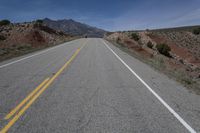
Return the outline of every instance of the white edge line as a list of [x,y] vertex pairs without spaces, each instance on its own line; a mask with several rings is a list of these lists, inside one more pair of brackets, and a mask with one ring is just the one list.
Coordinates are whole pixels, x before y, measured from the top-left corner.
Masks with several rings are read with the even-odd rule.
[[22,61],[33,57],[44,53],[56,48],[60,47],[69,43],[72,43],[70,42],[72,41],[61,44],[57,46],[52,47],[45,50],[43,50],[32,55],[19,59],[5,64],[0,66],[0,69],[8,66],[16,63]]
[[137,75],[136,72],[135,72],[119,57],[105,42],[105,41],[102,40],[106,47],[120,60],[132,73],[133,74],[141,81],[154,96],[170,111],[168,112],[171,112],[178,120],[188,131],[192,133],[196,133],[196,132],[184,119],[180,117],[180,115],[173,110],[158,94],[143,80],[140,78],[141,77]]

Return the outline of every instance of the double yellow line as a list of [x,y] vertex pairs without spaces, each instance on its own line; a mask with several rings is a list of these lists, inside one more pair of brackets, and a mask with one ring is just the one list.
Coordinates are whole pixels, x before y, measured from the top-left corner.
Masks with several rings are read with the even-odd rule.
[[41,84],[32,91],[25,99],[12,110],[11,111],[10,113],[6,115],[4,119],[6,120],[10,119],[13,115],[15,115],[8,123],[0,132],[1,133],[6,133],[15,123],[25,112],[34,102],[46,89],[50,86],[53,82],[63,71],[75,58],[83,47],[85,46],[85,44],[80,48],[78,48],[69,60],[60,68],[52,78],[48,78],[44,80]]

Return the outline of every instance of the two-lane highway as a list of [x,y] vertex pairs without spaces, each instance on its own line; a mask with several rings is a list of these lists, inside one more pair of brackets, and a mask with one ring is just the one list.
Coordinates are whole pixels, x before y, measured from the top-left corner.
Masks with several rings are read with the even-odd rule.
[[86,39],[80,39],[63,44],[52,48],[4,62],[0,63],[0,132],[11,132],[24,133],[31,132],[35,133],[42,132],[72,132],[89,133],[100,132],[104,133],[110,132],[114,133],[146,132],[146,133],[153,132],[175,132],[179,133],[200,131],[200,99],[198,95],[191,93],[185,88],[132,57],[123,52],[111,44],[102,39],[90,38]]

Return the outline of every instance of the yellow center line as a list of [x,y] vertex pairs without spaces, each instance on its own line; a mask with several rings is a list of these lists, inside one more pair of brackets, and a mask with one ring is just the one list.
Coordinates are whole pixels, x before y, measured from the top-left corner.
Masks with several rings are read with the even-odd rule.
[[42,88],[44,85],[45,84],[46,84],[48,80],[49,82],[49,78],[46,79],[37,87],[26,97],[23,101],[19,104],[8,114],[6,116],[4,119],[8,120],[9,119],[24,105],[37,91],[38,93],[38,90]]
[[11,119],[7,125],[0,131],[0,133],[6,133],[11,127],[11,126],[15,124],[15,123],[25,112],[34,102],[52,83],[63,71],[75,58],[83,47],[86,46],[84,45],[86,44],[82,45],[82,47],[77,49],[70,59],[61,67],[53,77],[49,80],[48,81],[42,88],[42,90],[41,88],[37,94],[35,94],[35,95],[20,111],[12,118],[14,119]]

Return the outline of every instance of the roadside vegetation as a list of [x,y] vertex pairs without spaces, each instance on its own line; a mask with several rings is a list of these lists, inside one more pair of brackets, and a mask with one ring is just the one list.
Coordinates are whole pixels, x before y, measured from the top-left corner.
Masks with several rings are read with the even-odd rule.
[[131,36],[131,38],[135,40],[135,41],[139,41],[140,39],[139,35],[136,33],[132,33]]
[[198,35],[200,34],[200,26],[199,28],[195,28],[193,31],[193,34]]
[[169,51],[170,53],[171,49],[167,44],[163,43],[161,44],[157,44],[156,47],[159,52],[160,53],[168,57],[171,57]]
[[2,35],[0,35],[0,41],[2,41],[6,40],[6,37]]
[[42,27],[43,25],[43,20],[38,19],[38,21],[37,19],[34,23],[34,27]]
[[[200,67],[196,66],[196,64],[191,64],[194,62],[188,62],[184,57],[192,59],[198,63],[200,54],[199,53],[200,45],[198,36],[192,36],[188,27],[186,31],[182,30],[184,28],[181,28],[180,32],[179,29],[162,30],[152,31],[138,31],[140,32],[132,31],[116,32],[106,37],[106,39],[124,51],[145,63],[149,65],[153,68],[165,74],[169,77],[181,83],[191,91],[196,93],[200,95]],[[199,34],[196,30],[195,34]],[[193,27],[190,29],[194,29]],[[187,52],[192,51],[194,52]]]
[[72,40],[77,38],[79,38],[68,34],[66,34],[61,31],[54,30],[43,24],[43,20],[37,20],[32,22],[16,23],[11,24],[9,20],[1,20],[0,23],[0,61],[1,61],[15,57],[32,52],[42,49],[52,46],[60,44],[64,42]]
[[149,41],[148,40],[147,47],[152,49],[153,47],[153,45],[151,41]]
[[43,20],[39,19],[35,21],[37,22],[35,23],[42,24],[43,24]]
[[9,25],[11,22],[8,20],[1,20],[0,22],[0,26]]

